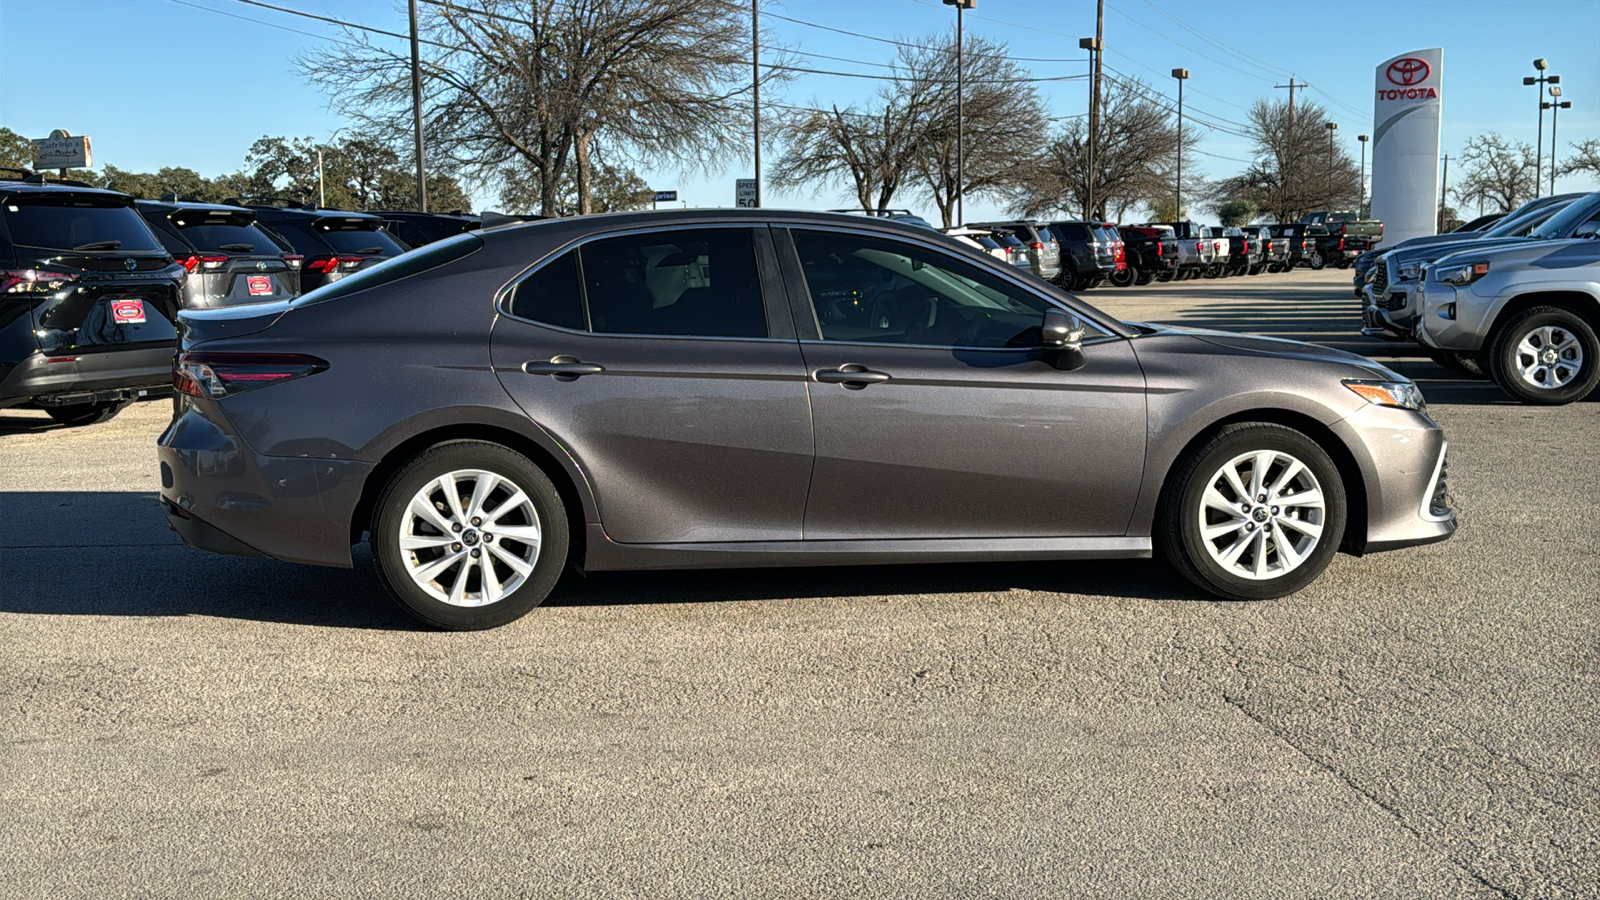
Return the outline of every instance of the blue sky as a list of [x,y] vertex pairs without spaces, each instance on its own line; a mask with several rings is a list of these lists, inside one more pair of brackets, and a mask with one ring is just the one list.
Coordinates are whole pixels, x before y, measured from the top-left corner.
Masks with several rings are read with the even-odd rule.
[[[1240,122],[1253,99],[1287,94],[1272,87],[1294,77],[1315,86],[1302,96],[1327,106],[1351,155],[1357,152],[1356,134],[1371,131],[1374,66],[1397,53],[1438,45],[1445,49],[1444,151],[1453,154],[1474,134],[1493,130],[1532,144],[1537,123],[1534,90],[1521,84],[1535,57],[1548,57],[1574,107],[1560,116],[1561,154],[1573,141],[1600,136],[1600,0],[1183,0],[1106,0],[1106,70],[1140,76],[1164,94],[1175,94],[1170,68],[1189,68],[1185,109],[1222,122]],[[0,124],[34,138],[60,127],[92,137],[96,162],[141,171],[184,165],[211,176],[240,168],[248,145],[265,134],[326,138],[346,124],[326,109],[326,98],[294,71],[293,57],[321,46],[336,33],[332,26],[228,0],[0,0]],[[1081,59],[1076,38],[1094,34],[1094,0],[981,0],[966,19],[967,32],[1005,42],[1016,57]],[[955,11],[934,0],[780,0],[762,7],[772,13],[883,38],[914,38],[951,25]],[[894,47],[767,17],[763,22],[784,42],[802,51],[854,60],[806,59],[808,68],[882,74]],[[653,188],[676,189],[690,206],[733,205],[733,178],[750,174],[748,159],[713,173],[645,170]],[[399,32],[407,27],[403,0],[272,0],[277,4]],[[834,76],[802,75],[769,100],[797,105],[813,101],[846,104],[870,97],[878,82]],[[1246,139],[1208,130],[1200,147],[1205,175],[1219,178],[1237,171],[1250,152]],[[1040,84],[1052,116],[1072,115],[1088,108],[1084,81]],[[842,204],[843,194],[780,195],[767,190],[767,205],[823,208]],[[1028,62],[1037,77],[1083,74],[1087,62]],[[993,205],[969,197],[966,218],[980,219],[999,212]],[[933,204],[907,195],[902,204],[932,216]],[[1589,179],[1563,179],[1557,189],[1595,189]]]

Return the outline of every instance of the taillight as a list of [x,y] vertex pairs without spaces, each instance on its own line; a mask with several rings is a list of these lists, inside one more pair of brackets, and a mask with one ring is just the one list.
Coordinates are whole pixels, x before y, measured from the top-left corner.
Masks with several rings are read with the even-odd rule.
[[322,257],[315,258],[305,264],[305,268],[311,271],[325,274],[331,272],[338,266],[341,261],[338,257],[334,256]]
[[1242,252],[1246,254],[1250,253],[1250,244],[1248,239],[1244,239],[1242,246]]
[[215,399],[265,385],[284,381],[321,371],[329,367],[325,361],[303,354],[209,352],[184,352],[175,356],[172,368],[173,387],[178,392],[202,398]]
[[1156,247],[1157,256],[1159,257],[1163,256],[1163,248],[1161,243],[1157,242]]
[[177,263],[183,265],[187,273],[192,273],[202,266],[208,269],[217,269],[228,261],[228,256],[203,256],[192,254],[185,257],[174,257]]
[[1204,253],[1204,241],[1196,243],[1196,253]]
[[1345,249],[1345,243],[1344,238],[1341,237],[1338,247],[1341,251]]
[[304,260],[304,256],[297,254],[285,254],[282,257],[290,269],[301,269]]
[[24,270],[0,270],[0,293],[52,293],[78,278],[78,274],[36,269]]
[[1035,251],[1044,251],[1044,244],[1041,242],[1034,242],[1029,245],[1029,248]]

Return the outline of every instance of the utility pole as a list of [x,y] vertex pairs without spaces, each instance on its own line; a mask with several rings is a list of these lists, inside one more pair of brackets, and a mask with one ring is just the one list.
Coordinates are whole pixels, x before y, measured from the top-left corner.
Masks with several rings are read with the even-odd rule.
[[1178,93],[1177,133],[1178,142],[1177,155],[1177,170],[1174,221],[1183,221],[1182,198],[1183,129],[1183,90],[1184,82],[1190,77],[1189,70],[1182,68],[1173,68],[1170,74],[1179,82]]
[[1361,159],[1359,181],[1359,187],[1358,216],[1363,219],[1367,217],[1365,193],[1365,151],[1366,145],[1370,138],[1367,134],[1360,134],[1357,138],[1361,145]]
[[1438,223],[1436,227],[1436,233],[1442,233],[1444,229],[1444,211],[1447,198],[1448,172],[1449,154],[1444,154],[1443,160],[1438,217]]
[[1091,60],[1091,93],[1089,136],[1090,141],[1088,198],[1090,215],[1097,219],[1101,218],[1096,197],[1098,136],[1102,90],[1103,32],[1104,8],[1104,0],[1097,0],[1097,15],[1096,32]]
[[414,111],[414,140],[418,211],[426,213],[428,209],[425,181],[420,62],[417,4],[417,0],[409,0],[410,51],[411,55],[411,82]]
[[758,208],[762,206],[761,141],[761,106],[759,85],[760,81],[759,40],[759,0],[752,0],[753,94],[754,179],[755,183],[755,203]]
[[976,0],[943,0],[943,4],[955,6],[957,11],[957,162],[956,183],[957,225],[964,224],[964,117],[963,106],[964,84],[964,19],[963,14],[966,9],[975,7]]
[[1282,167],[1284,171],[1280,172],[1280,180],[1287,182],[1287,172],[1294,158],[1295,141],[1294,120],[1294,98],[1296,89],[1310,86],[1306,83],[1296,83],[1294,76],[1291,76],[1290,84],[1286,85],[1274,85],[1275,89],[1289,89],[1288,120],[1284,143]]

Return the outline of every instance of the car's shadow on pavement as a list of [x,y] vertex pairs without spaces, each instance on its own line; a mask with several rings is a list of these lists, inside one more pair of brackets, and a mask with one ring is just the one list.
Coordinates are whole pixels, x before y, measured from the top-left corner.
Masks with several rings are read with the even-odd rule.
[[[226,556],[188,549],[167,528],[152,494],[131,492],[0,492],[0,614],[155,617],[201,616],[339,628],[413,630],[420,628],[386,595],[373,574],[370,549],[364,543],[353,548],[354,569],[321,568],[261,559]],[[1159,601],[1207,599],[1163,563],[1152,560],[1118,560],[636,572],[568,573],[558,584],[545,606],[576,607],[641,604],[682,604],[842,597],[1004,592],[1016,589]]]
[[29,434],[64,428],[49,417],[9,411],[0,411],[0,436],[15,434]]

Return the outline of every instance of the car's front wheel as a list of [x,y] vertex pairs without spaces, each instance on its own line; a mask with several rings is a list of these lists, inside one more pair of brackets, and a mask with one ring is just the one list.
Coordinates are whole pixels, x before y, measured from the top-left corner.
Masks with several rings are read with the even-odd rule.
[[78,427],[101,423],[110,420],[131,404],[132,400],[115,400],[109,401],[42,407],[49,417],[59,424],[68,427]]
[[1308,258],[1310,268],[1314,270],[1320,270],[1324,268],[1326,263],[1325,259],[1320,251],[1313,251]]
[[569,540],[567,519],[558,492],[543,471],[525,457],[499,444],[460,440],[429,448],[399,469],[388,482],[378,500],[371,529],[373,554],[379,579],[404,609],[422,622],[445,630],[490,629],[514,621],[542,603],[558,580],[566,562]]
[[1165,556],[1192,583],[1224,599],[1255,600],[1282,597],[1304,588],[1322,572],[1339,546],[1346,522],[1345,491],[1336,466],[1323,448],[1301,432],[1273,423],[1238,423],[1227,426],[1179,461],[1164,487],[1155,525],[1155,539]]
[[1519,314],[1499,330],[1489,357],[1494,380],[1505,391],[1524,403],[1543,405],[1560,405],[1583,399],[1600,383],[1600,340],[1591,326],[1577,314],[1565,308],[1543,306],[1529,309]]
[[1133,284],[1137,274],[1131,266],[1126,268],[1114,271],[1109,275],[1108,279],[1112,285],[1119,287],[1127,287]]

